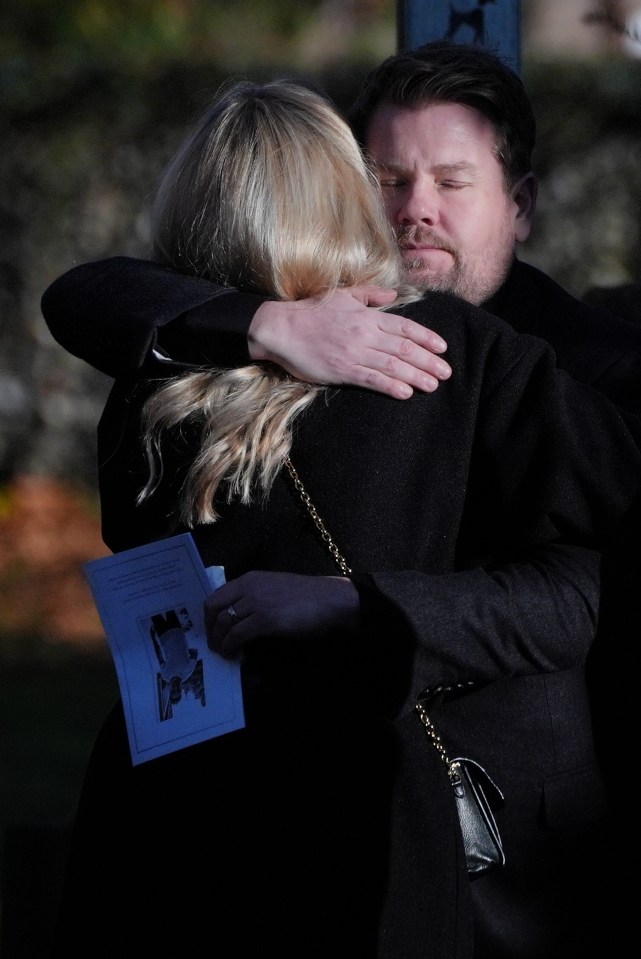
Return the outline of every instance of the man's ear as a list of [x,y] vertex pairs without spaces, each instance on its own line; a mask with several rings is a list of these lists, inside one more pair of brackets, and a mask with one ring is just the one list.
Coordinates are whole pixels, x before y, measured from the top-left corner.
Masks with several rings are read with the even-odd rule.
[[538,181],[534,173],[530,171],[514,184],[512,188],[512,196],[517,209],[514,226],[516,242],[523,242],[527,240],[531,232],[536,204],[538,189]]

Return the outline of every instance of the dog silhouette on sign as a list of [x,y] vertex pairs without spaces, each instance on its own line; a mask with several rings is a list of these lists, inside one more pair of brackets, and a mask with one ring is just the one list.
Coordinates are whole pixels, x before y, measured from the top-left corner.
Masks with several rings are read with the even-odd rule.
[[485,13],[483,7],[488,3],[494,3],[496,0],[478,0],[477,6],[470,10],[458,10],[451,6],[450,12],[448,29],[444,39],[449,40],[454,40],[455,36],[462,27],[469,27],[473,32],[473,43],[483,45],[486,39],[485,23],[484,19]]

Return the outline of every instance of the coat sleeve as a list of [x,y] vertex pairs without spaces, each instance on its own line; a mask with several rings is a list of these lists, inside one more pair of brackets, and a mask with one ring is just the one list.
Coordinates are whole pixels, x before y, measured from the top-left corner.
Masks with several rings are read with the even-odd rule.
[[[555,369],[554,354],[525,336],[520,357],[515,361],[514,341],[501,344],[499,336],[486,358],[474,432],[465,507],[458,538],[456,570],[436,575],[414,571],[371,572],[358,583],[365,618],[372,630],[386,618],[385,636],[379,654],[384,667],[387,643],[410,636],[408,703],[426,686],[472,682],[481,686],[505,677],[565,670],[585,663],[596,630],[599,602],[600,554],[641,484],[639,438],[610,401]],[[469,344],[478,352],[480,343]]]
[[136,372],[144,365],[152,374],[164,355],[182,363],[234,366],[250,362],[247,345],[247,332],[254,314],[265,298],[219,286],[199,277],[178,273],[152,262],[128,257],[115,257],[80,265],[64,273],[45,290],[40,303],[43,316],[54,339],[69,352],[114,378]]
[[[504,677],[568,669],[585,663],[595,633],[599,606],[600,554],[594,550],[562,544],[550,544],[534,551],[528,559],[494,568],[479,568],[438,575],[404,571],[382,572],[356,577],[367,635],[385,636],[384,645],[409,632],[414,638],[408,697],[414,697],[425,687],[470,682],[481,686]],[[383,667],[391,649],[380,651]],[[379,629],[383,620],[387,624],[384,630]]]

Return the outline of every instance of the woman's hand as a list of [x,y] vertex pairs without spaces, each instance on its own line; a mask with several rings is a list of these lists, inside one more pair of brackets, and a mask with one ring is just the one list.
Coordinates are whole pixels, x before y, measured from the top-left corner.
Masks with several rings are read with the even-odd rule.
[[360,620],[358,592],[349,578],[340,576],[312,576],[281,572],[251,571],[225,584],[209,595],[205,601],[205,622],[209,647],[226,658],[236,658],[245,644],[253,640],[277,636],[288,638],[297,636],[316,637],[326,634],[334,629],[357,629]]

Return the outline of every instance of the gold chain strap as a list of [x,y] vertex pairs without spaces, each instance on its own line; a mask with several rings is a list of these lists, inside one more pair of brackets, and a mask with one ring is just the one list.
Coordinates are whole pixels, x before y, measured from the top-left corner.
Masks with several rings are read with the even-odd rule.
[[[350,575],[352,571],[346,562],[325,526],[302,482],[289,456],[286,461],[286,465],[298,493],[342,574],[346,576]],[[456,784],[460,778],[458,768],[459,764],[451,762],[436,730],[424,707],[421,703],[416,703],[415,708],[421,720],[432,743],[439,753],[448,770],[448,774],[452,783]]]
[[453,763],[449,758],[441,740],[425,708],[421,703],[417,703],[414,708],[418,714],[421,721],[425,727],[426,732],[435,748],[437,749],[442,760],[448,768],[448,773],[452,781],[455,781],[458,777],[457,763]]
[[416,703],[415,708],[421,721],[426,728],[427,733],[446,765],[450,766],[450,761],[442,742],[425,708],[421,703]]
[[296,489],[300,496],[323,540],[326,544],[339,569],[344,576],[349,576],[352,571],[330,535],[304,487],[302,482],[289,456],[286,461],[286,465]]
[[[286,461],[286,465],[298,493],[342,574],[346,576],[350,575],[352,571],[333,540],[312,502],[289,456]],[[452,763],[448,756],[440,738],[425,708],[421,703],[416,703],[415,709],[432,743],[439,753],[440,757],[447,767],[450,779],[455,783],[459,777],[457,763]]]

